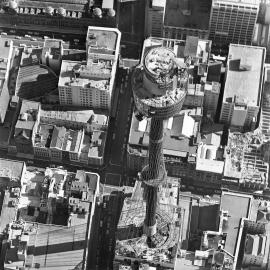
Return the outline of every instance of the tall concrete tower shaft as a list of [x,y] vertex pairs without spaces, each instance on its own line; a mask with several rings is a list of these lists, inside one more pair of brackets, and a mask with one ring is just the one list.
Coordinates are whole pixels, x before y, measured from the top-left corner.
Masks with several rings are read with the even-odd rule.
[[[158,186],[147,185],[148,181],[155,181],[156,183],[160,183],[164,180],[166,175],[164,162],[163,157],[163,120],[153,117],[151,120],[150,132],[149,141],[149,163],[148,161],[149,166],[147,171],[143,171],[142,174],[143,179],[145,182],[146,186],[145,190],[146,204],[145,231],[149,234],[154,234],[156,230],[155,226],[156,222],[157,195],[158,191]],[[146,229],[149,228],[149,230]]]
[[158,191],[160,187],[165,180],[167,175],[163,158],[163,130],[164,120],[168,119],[173,116],[181,110],[184,100],[186,92],[187,78],[186,66],[179,67],[176,63],[175,59],[175,55],[173,51],[166,47],[152,47],[145,53],[142,65],[138,66],[134,73],[133,92],[135,104],[138,111],[142,116],[151,118],[151,122],[149,138],[149,156],[148,165],[144,167],[140,175],[140,179],[145,183],[144,196],[146,203],[146,213],[144,223],[144,232],[149,238],[157,233],[157,223]]

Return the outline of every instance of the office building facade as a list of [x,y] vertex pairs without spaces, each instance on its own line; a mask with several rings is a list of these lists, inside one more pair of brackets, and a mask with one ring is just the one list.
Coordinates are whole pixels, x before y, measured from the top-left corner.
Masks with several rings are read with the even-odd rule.
[[215,43],[221,45],[233,43],[251,45],[253,33],[257,18],[259,7],[260,1],[258,0],[213,0],[212,3],[211,13],[209,25],[209,39]]

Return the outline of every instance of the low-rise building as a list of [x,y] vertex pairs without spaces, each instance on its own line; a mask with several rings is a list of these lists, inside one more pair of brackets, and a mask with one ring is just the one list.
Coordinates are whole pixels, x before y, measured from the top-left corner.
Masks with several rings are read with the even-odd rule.
[[40,119],[40,110],[41,104],[38,102],[23,100],[22,103],[19,116],[16,125],[15,124],[14,139],[16,147],[16,152],[21,153],[29,154],[33,154],[33,151],[34,139],[36,135]]
[[64,111],[40,110],[40,119],[41,123],[49,124],[59,126],[64,126],[67,128],[76,129],[74,130],[81,129],[85,129],[90,131],[93,130],[107,130],[108,122],[108,116],[105,115],[92,110],[74,111]]
[[87,125],[90,123],[86,123],[88,130],[81,129],[77,130],[69,129],[63,126],[58,126],[46,124],[39,124],[34,140],[34,144],[33,148],[35,157],[42,159],[49,159],[53,161],[62,161],[66,163],[72,162],[99,166],[103,165],[104,159],[104,154],[107,132],[100,129],[96,129],[95,125]]

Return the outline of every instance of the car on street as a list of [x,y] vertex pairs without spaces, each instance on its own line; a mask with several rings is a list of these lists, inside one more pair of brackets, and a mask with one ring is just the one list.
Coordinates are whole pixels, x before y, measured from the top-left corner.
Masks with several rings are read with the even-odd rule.
[[15,39],[21,39],[21,37],[19,36],[15,36]]
[[26,38],[31,38],[31,36],[29,35],[25,35]]
[[32,41],[37,41],[37,39],[32,37],[31,40]]
[[5,32],[1,32],[1,35],[7,35],[7,33]]

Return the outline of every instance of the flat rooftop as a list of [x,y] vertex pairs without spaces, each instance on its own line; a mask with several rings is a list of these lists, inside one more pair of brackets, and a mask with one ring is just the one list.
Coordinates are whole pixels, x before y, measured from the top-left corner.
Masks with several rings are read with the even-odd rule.
[[20,180],[22,176],[23,170],[25,163],[22,161],[18,161],[6,159],[0,158],[0,178],[17,178],[20,182]]
[[[94,64],[89,66],[83,65],[82,67],[81,62],[73,61],[69,61],[65,60],[67,61],[62,61],[61,70],[59,78],[58,86],[76,86],[81,87],[88,88],[92,87],[105,90],[109,90],[109,83],[111,75],[111,67],[109,61],[105,62],[105,61]],[[80,76],[75,78],[73,70],[75,66],[76,69],[80,65],[81,72],[85,72],[85,76],[81,76],[82,73],[80,73]]]
[[45,269],[53,269],[57,270],[68,269],[72,269],[80,264],[84,262],[86,244],[85,237],[86,239],[87,224],[82,224],[74,226],[68,227],[54,225],[36,224],[31,223],[27,224],[30,229],[31,225],[33,227],[29,233],[28,252],[28,255],[26,260],[26,264],[34,265],[39,265],[40,268]]
[[167,0],[166,4],[164,24],[166,26],[173,27],[190,28],[202,30],[208,30],[210,16],[211,6],[211,1],[207,0],[191,0],[187,1],[181,0]]
[[241,218],[249,218],[252,199],[252,197],[248,195],[240,194],[229,192],[223,192],[221,196],[220,209],[224,211],[228,211],[228,227],[223,228],[223,232],[228,234],[227,236],[224,249],[231,254],[234,255],[236,248],[237,241],[238,237],[238,233],[240,226]]
[[20,134],[22,130],[28,131],[32,131],[32,130],[37,119],[38,111],[40,107],[40,103],[38,102],[23,100],[21,108],[19,117],[15,126],[15,136],[19,135],[19,132]]
[[62,40],[52,39],[47,39],[49,38],[45,39],[44,43],[44,47],[55,48],[59,48],[59,49],[61,48]]
[[105,48],[114,51],[116,50],[118,35],[119,37],[119,32],[117,29],[111,28],[91,27],[88,28],[87,37],[87,41],[90,46],[90,47],[99,48]]
[[10,41],[7,39],[0,37],[0,49],[1,47],[0,54],[0,59],[7,59],[9,55],[10,49],[11,49],[10,46]]
[[[9,223],[13,221],[16,217],[17,212],[16,205],[15,207],[11,207],[9,204],[13,201],[13,202],[15,206],[17,202],[17,198],[12,197],[9,191],[7,189],[5,192],[1,193],[2,194],[0,196],[4,196],[3,203],[1,206],[1,210],[0,227],[0,233],[1,235],[6,228]],[[0,167],[1,169],[1,164]]]
[[231,102],[253,106],[259,106],[260,99],[261,93],[261,85],[263,74],[264,63],[265,57],[265,48],[235,44],[230,44],[227,65],[227,72],[225,86],[224,91],[223,102]]

